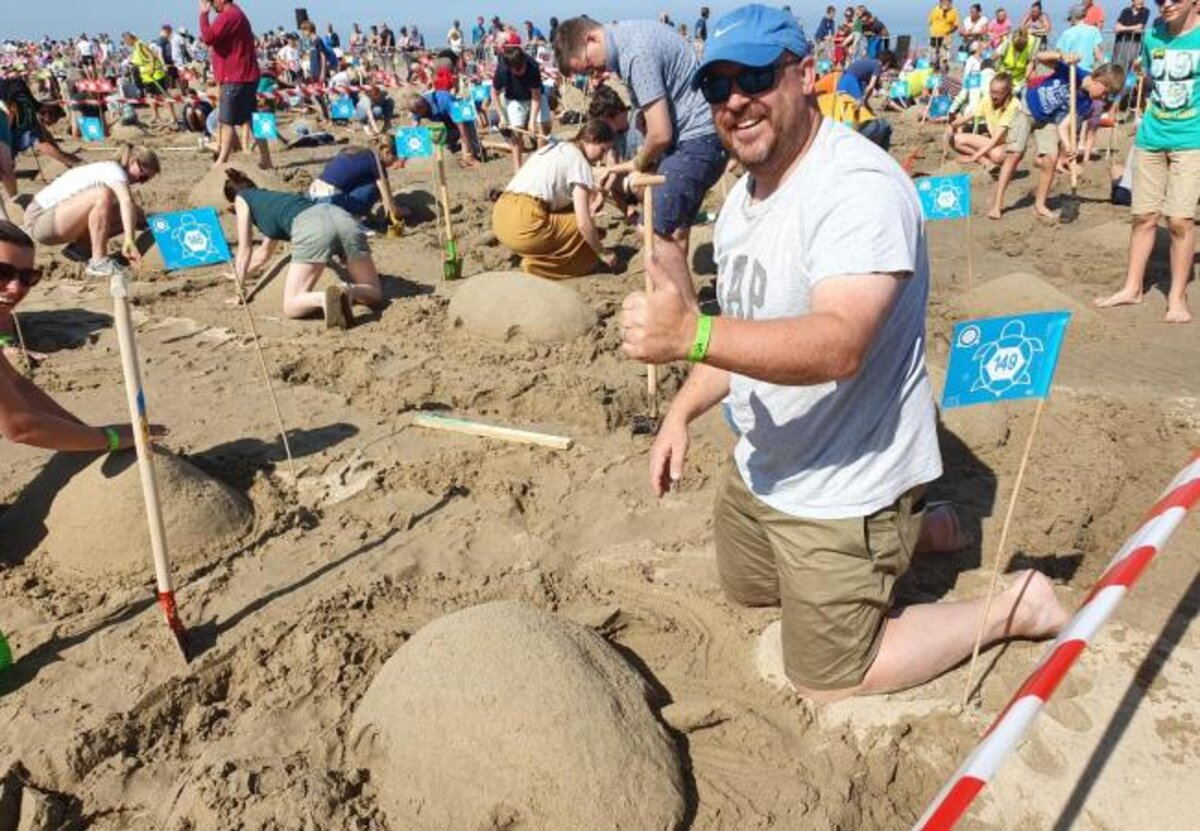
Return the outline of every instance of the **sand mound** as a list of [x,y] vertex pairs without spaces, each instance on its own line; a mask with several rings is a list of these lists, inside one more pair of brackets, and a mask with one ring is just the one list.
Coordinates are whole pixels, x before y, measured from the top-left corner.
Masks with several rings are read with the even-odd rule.
[[223,191],[227,169],[236,169],[252,180],[259,188],[289,192],[294,190],[273,172],[258,169],[254,162],[249,160],[240,160],[217,167],[210,167],[192,188],[188,196],[187,207],[194,208],[209,206],[216,209],[220,213],[226,212],[229,204],[225,198]]
[[598,635],[578,625],[517,602],[494,602],[450,614],[425,626],[381,668],[354,715],[353,734],[394,828],[675,829],[685,812],[682,778],[673,743],[646,704],[647,684]]
[[955,301],[963,317],[987,317],[1044,311],[1067,310],[1072,313],[1072,327],[1100,322],[1093,310],[1058,289],[1040,277],[1030,273],[1014,272],[978,285]]
[[135,124],[131,125],[127,125],[119,123],[112,126],[110,131],[109,140],[116,143],[125,142],[133,142],[137,143],[144,142],[146,138],[150,135],[148,130],[144,126]]
[[458,289],[449,305],[449,318],[455,326],[461,326],[472,334],[493,340],[506,341],[518,337],[541,342],[563,342],[579,337],[596,325],[598,316],[575,290],[552,281],[520,272],[497,271],[482,273],[471,278]]
[[[48,532],[43,545],[50,562],[58,569],[94,577],[151,573],[150,544],[139,475],[133,452],[101,457],[72,478],[55,497],[46,520]],[[171,562],[176,567],[198,563],[206,554],[248,530],[253,520],[251,506],[242,496],[183,460],[163,451],[155,455],[155,467]]]

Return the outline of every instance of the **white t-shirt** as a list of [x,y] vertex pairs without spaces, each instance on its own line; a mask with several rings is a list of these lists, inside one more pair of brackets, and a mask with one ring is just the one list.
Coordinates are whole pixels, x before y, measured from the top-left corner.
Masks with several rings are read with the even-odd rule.
[[825,118],[809,150],[779,189],[766,200],[750,205],[747,176],[737,183],[719,213],[714,240],[721,314],[753,320],[802,317],[810,312],[811,292],[820,281],[856,274],[908,272],[892,308],[855,378],[809,386],[783,386],[733,374],[727,402],[740,436],[734,452],[739,471],[750,490],[771,508],[801,518],[832,519],[864,516],[888,506],[911,487],[937,479],[942,473],[932,392],[924,361],[926,304],[929,290],[927,244],[918,197],[910,179],[887,153],[852,130]]
[[987,17],[981,14],[977,20],[972,20],[969,16],[963,19],[961,26],[962,30],[965,34],[974,36],[986,34],[987,28],[989,21]]
[[545,147],[530,156],[506,187],[507,191],[533,196],[544,201],[552,212],[562,210],[573,205],[573,186],[580,185],[590,188],[594,185],[593,171],[582,151],[574,143],[564,142]]
[[128,185],[128,177],[123,167],[115,161],[106,161],[93,163],[72,168],[63,173],[45,188],[34,196],[34,200],[41,208],[48,210],[55,207],[70,198],[86,190],[99,186]]
[[94,47],[91,41],[87,39],[81,39],[77,44],[77,50],[81,58],[82,57],[93,57],[94,53]]

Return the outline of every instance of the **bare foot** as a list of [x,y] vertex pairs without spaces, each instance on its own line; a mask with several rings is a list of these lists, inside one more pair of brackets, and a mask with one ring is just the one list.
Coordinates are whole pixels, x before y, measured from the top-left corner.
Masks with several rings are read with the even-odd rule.
[[1015,574],[1012,582],[998,598],[1001,602],[1000,608],[1011,610],[1007,636],[1034,639],[1048,638],[1057,635],[1069,620],[1071,615],[1062,607],[1055,595],[1051,581],[1043,574],[1034,570],[1025,570]]
[[960,520],[953,504],[948,502],[929,504],[923,518],[916,547],[916,552],[927,553],[938,553],[959,551],[970,546],[973,542],[971,537],[962,530]]
[[1052,211],[1044,207],[1035,207],[1034,210],[1035,216],[1040,220],[1046,222],[1057,223],[1060,218],[1060,213],[1056,211]]
[[1002,217],[1002,210],[994,207],[986,214],[989,219],[996,220],[1000,220]]
[[1142,301],[1142,296],[1141,292],[1124,288],[1106,298],[1098,298],[1094,301],[1094,305],[1099,308],[1109,308],[1124,305],[1140,305]]
[[1165,322],[1172,323],[1191,323],[1192,317],[1185,301],[1177,301],[1169,300],[1168,306],[1168,310],[1164,318]]

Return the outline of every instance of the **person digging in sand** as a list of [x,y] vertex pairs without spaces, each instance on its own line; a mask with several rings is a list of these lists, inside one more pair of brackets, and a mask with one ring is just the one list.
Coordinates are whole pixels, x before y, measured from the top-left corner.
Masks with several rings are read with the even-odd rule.
[[[1039,218],[1055,222],[1060,215],[1048,207],[1047,200],[1052,187],[1061,144],[1070,147],[1067,136],[1070,107],[1070,65],[1078,63],[1078,56],[1054,52],[1043,52],[1036,57],[1039,62],[1054,69],[1052,74],[1031,79],[1022,95],[1017,98],[1018,106],[1009,134],[1005,157],[1001,167],[995,195],[988,217],[997,220],[1001,218],[1005,192],[1025,154],[1031,135],[1035,140],[1039,174],[1035,192],[1034,211]],[[1110,63],[1098,66],[1090,73],[1077,68],[1076,110],[1079,123],[1089,118],[1095,105],[1103,107],[1105,98],[1121,94],[1124,85],[1125,69]]]
[[[798,692],[816,702],[896,690],[927,682],[971,655],[985,599],[895,607],[895,581],[908,570],[927,506],[925,488],[942,474],[931,386],[924,364],[929,267],[920,203],[910,179],[889,155],[858,134],[821,116],[814,97],[815,71],[809,45],[790,13],[754,4],[731,12],[714,25],[697,78],[725,147],[748,171],[723,204],[714,242],[721,317],[700,316],[676,287],[691,275],[664,275],[671,261],[647,263],[655,291],[626,297],[621,320],[625,356],[658,365],[687,358],[696,365],[672,403],[650,452],[650,484],[659,497],[683,475],[691,420],[725,400],[740,436],[717,498],[714,517],[717,571],[725,595],[744,606],[782,605],[782,649],[785,674]],[[1025,570],[993,602],[984,629],[984,641],[1052,637],[1069,619],[1044,574]]]
[[611,271],[618,265],[616,255],[605,251],[593,219],[590,200],[595,186],[591,165],[602,159],[612,146],[614,132],[603,120],[593,119],[581,128],[574,141],[552,144],[534,152],[508,184],[493,208],[493,231],[500,242],[522,256],[521,269],[529,273],[552,278],[576,277],[592,273],[601,261]]
[[148,182],[160,172],[160,162],[155,152],[149,148],[126,144],[122,150],[120,160],[97,162],[70,168],[33,197],[25,214],[25,231],[40,245],[68,244],[76,248],[90,247],[90,257],[84,274],[94,277],[111,277],[119,267],[108,255],[108,242],[117,223],[123,230],[122,254],[131,261],[141,258],[135,240],[136,229],[144,223],[144,215],[131,190],[131,185]]
[[[133,428],[128,423],[100,427],[88,425],[58,404],[10,364],[4,352],[0,350],[0,435],[11,442],[60,451],[114,451],[134,447]],[[0,220],[0,309],[14,305],[40,278],[40,272],[35,266],[34,241],[13,223]],[[153,437],[166,435],[166,429],[154,424],[150,429]]]
[[[323,313],[327,328],[348,328],[353,321],[352,302],[378,309],[383,303],[382,289],[364,230],[354,217],[332,204],[318,204],[301,195],[259,189],[242,173],[229,169],[224,189],[225,198],[232,204],[237,220],[237,248],[234,278],[242,282],[265,266],[280,241],[292,242],[291,260],[286,279],[283,313],[288,318],[305,318],[316,312]],[[343,259],[353,285],[335,284],[321,292],[312,291],[326,266],[335,257]],[[252,250],[253,228],[257,228],[264,238],[260,245]]]
[[1159,217],[1166,216],[1170,235],[1170,267],[1171,277],[1165,321],[1184,324],[1192,320],[1186,297],[1188,283],[1192,275],[1196,242],[1195,215],[1200,193],[1200,5],[1194,0],[1180,0],[1160,5],[1161,17],[1143,40],[1141,62],[1153,81],[1149,102],[1135,138],[1137,161],[1134,169],[1131,205],[1132,225],[1126,281],[1121,291],[1095,302],[1099,308],[1141,304],[1147,263],[1153,251]]

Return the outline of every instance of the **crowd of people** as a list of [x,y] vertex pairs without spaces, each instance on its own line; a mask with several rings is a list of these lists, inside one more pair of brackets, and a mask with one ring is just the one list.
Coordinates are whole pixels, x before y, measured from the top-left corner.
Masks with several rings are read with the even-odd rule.
[[[0,220],[0,428],[7,439],[68,451],[128,448],[128,426],[87,427],[9,366],[15,307],[40,280],[34,246],[67,246],[95,278],[121,267],[108,248],[119,233],[124,257],[137,258],[134,234],[143,220],[135,189],[162,170],[154,150],[130,145],[118,160],[84,164],[51,134],[68,104],[130,67],[141,94],[170,107],[170,93],[215,85],[215,164],[257,151],[259,166],[272,166],[270,152],[247,129],[253,113],[276,103],[262,82],[294,86],[302,104],[353,78],[405,90],[413,122],[435,121],[466,166],[479,163],[479,131],[494,128],[509,136],[515,175],[494,201],[493,229],[531,275],[564,279],[618,266],[596,227],[596,213],[609,203],[631,224],[648,223],[654,240],[643,261],[654,290],[627,296],[620,321],[625,355],[643,363],[691,362],[694,367],[669,409],[650,452],[651,488],[660,495],[683,476],[691,421],[722,405],[738,439],[713,512],[717,568],[726,596],[746,605],[782,605],[784,670],[796,689],[816,701],[903,688],[939,675],[970,654],[983,600],[895,607],[895,584],[918,551],[954,550],[965,544],[953,510],[929,506],[925,490],[942,472],[931,385],[925,366],[929,249],[916,191],[908,173],[887,152],[886,107],[924,106],[923,120],[952,74],[958,76],[962,106],[947,111],[947,151],[997,172],[989,217],[1002,217],[1005,193],[1032,141],[1037,153],[1036,215],[1053,221],[1049,198],[1057,171],[1083,161],[1070,115],[1081,130],[1122,105],[1139,118],[1131,183],[1133,225],[1127,285],[1100,306],[1140,303],[1156,225],[1165,216],[1170,229],[1172,279],[1166,319],[1186,323],[1200,182],[1200,39],[1195,0],[1164,0],[1152,25],[1140,0],[1120,15],[1112,51],[1098,35],[1105,18],[1094,1],[1073,9],[1058,40],[1037,2],[1015,24],[1001,8],[989,19],[976,3],[960,18],[952,0],[940,0],[929,16],[929,45],[898,56],[886,25],[864,7],[828,8],[811,40],[790,11],[752,3],[710,22],[706,7],[689,33],[670,21],[551,20],[546,34],[528,20],[519,27],[479,17],[468,32],[455,20],[443,46],[429,47],[416,27],[354,26],[343,40],[329,23],[259,36],[233,0],[200,0],[198,36],[167,26],[153,43],[133,36],[5,46],[10,76],[0,98],[0,170],[9,204],[15,204],[14,157],[23,151],[52,156],[70,168],[23,203],[23,228]],[[390,223],[401,221],[387,176],[396,154],[386,137],[338,153],[304,194],[258,189],[251,174],[229,170],[224,188],[237,224],[235,279],[251,280],[283,241],[292,245],[283,312],[348,327],[357,304],[379,309],[384,299],[364,221],[380,202]],[[986,641],[1053,636],[1067,617],[1043,574],[1018,574],[982,625]],[[702,313],[688,260],[690,231],[707,193],[734,166],[744,173],[722,203],[714,240],[720,315]],[[551,138],[554,88],[579,81],[589,100],[572,139]],[[477,121],[452,118],[453,103],[486,79],[491,93],[475,98]],[[665,177],[650,195],[653,217],[639,215],[638,173]],[[321,271],[338,260],[350,280],[316,292]],[[379,98],[367,98],[366,113],[390,120]]]

